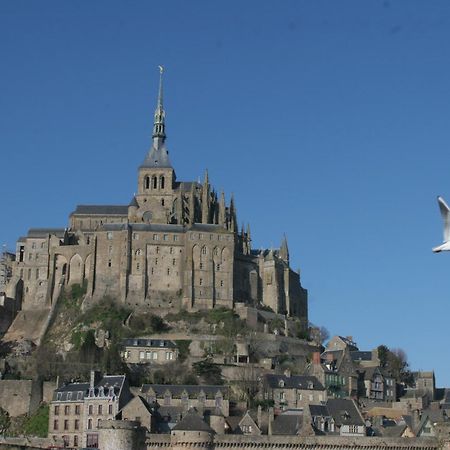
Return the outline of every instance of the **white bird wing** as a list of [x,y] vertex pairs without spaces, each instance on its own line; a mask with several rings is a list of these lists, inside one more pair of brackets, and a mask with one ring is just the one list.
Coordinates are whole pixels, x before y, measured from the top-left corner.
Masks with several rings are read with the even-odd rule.
[[444,242],[446,242],[450,240],[450,209],[445,200],[440,196],[439,195],[437,199],[444,224],[444,232],[443,230],[444,238]]

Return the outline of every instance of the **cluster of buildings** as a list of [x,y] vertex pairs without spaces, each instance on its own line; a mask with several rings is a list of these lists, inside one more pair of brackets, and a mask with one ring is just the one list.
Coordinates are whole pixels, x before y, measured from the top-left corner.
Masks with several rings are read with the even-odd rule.
[[[427,373],[414,373],[416,383],[405,398],[392,402],[366,397],[355,398],[338,396],[328,390],[314,375],[291,375],[288,370],[285,374],[266,373],[258,381],[259,385],[256,406],[250,410],[245,402],[239,402],[233,392],[234,384],[224,385],[179,385],[145,384],[139,387],[130,387],[125,375],[103,375],[92,371],[89,383],[78,382],[61,385],[54,391],[50,406],[48,439],[51,443],[71,448],[99,448],[102,430],[109,427],[108,423],[115,423],[118,428],[134,423],[151,440],[158,436],[168,436],[190,424],[189,431],[207,431],[217,436],[261,436],[278,437],[299,436],[304,438],[318,436],[357,438],[369,437],[398,438],[435,438],[445,436],[450,432],[450,422],[447,415],[450,411],[450,390],[443,390],[443,399],[437,400],[431,396],[432,389],[426,392],[422,389]],[[428,397],[427,408],[415,409],[411,399],[416,399]]]

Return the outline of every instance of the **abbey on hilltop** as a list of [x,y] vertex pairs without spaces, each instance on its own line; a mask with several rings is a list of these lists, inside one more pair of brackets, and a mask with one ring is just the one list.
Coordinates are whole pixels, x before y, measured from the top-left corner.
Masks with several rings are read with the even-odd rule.
[[307,325],[307,291],[301,287],[299,274],[290,268],[287,242],[284,238],[279,249],[255,250],[251,248],[250,228],[238,230],[235,205],[232,197],[228,205],[223,193],[219,195],[211,186],[206,172],[203,183],[178,181],[166,147],[165,116],[161,73],[158,99],[155,113],[151,148],[138,170],[138,190],[128,205],[78,205],[71,214],[69,229],[30,229],[29,234],[18,241],[12,277],[7,288],[7,296],[20,302],[22,310],[47,309],[56,301],[63,286],[78,283],[87,285],[87,302],[93,302],[106,296],[114,298],[135,309],[147,308],[160,314],[181,309],[194,310],[214,308],[220,306],[232,308],[238,303],[250,306],[270,307],[274,312],[300,318],[303,325]]

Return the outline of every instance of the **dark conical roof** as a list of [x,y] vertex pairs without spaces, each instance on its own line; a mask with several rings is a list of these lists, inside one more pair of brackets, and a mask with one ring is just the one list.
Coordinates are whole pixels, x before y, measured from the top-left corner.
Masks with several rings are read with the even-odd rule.
[[154,144],[140,167],[143,168],[158,168],[156,167],[165,168],[173,168],[169,158],[167,149],[164,143],[158,143],[157,147]]
[[177,431],[203,431],[207,432],[212,433],[214,432],[204,420],[200,416],[194,409],[190,409],[182,419],[182,420],[173,427],[172,430]]

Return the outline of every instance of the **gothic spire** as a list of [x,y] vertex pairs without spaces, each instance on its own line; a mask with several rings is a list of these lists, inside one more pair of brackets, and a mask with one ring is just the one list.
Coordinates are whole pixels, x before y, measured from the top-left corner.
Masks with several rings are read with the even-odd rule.
[[289,263],[289,253],[287,240],[286,235],[284,235],[282,241],[280,248],[280,252],[279,254],[282,260],[283,260],[288,263]]
[[162,66],[158,66],[160,73],[159,86],[157,106],[156,107],[154,117],[154,122],[152,138],[153,138],[155,148],[159,148],[159,144],[163,143],[166,137],[165,132],[165,112],[163,106],[163,72],[164,70]]

